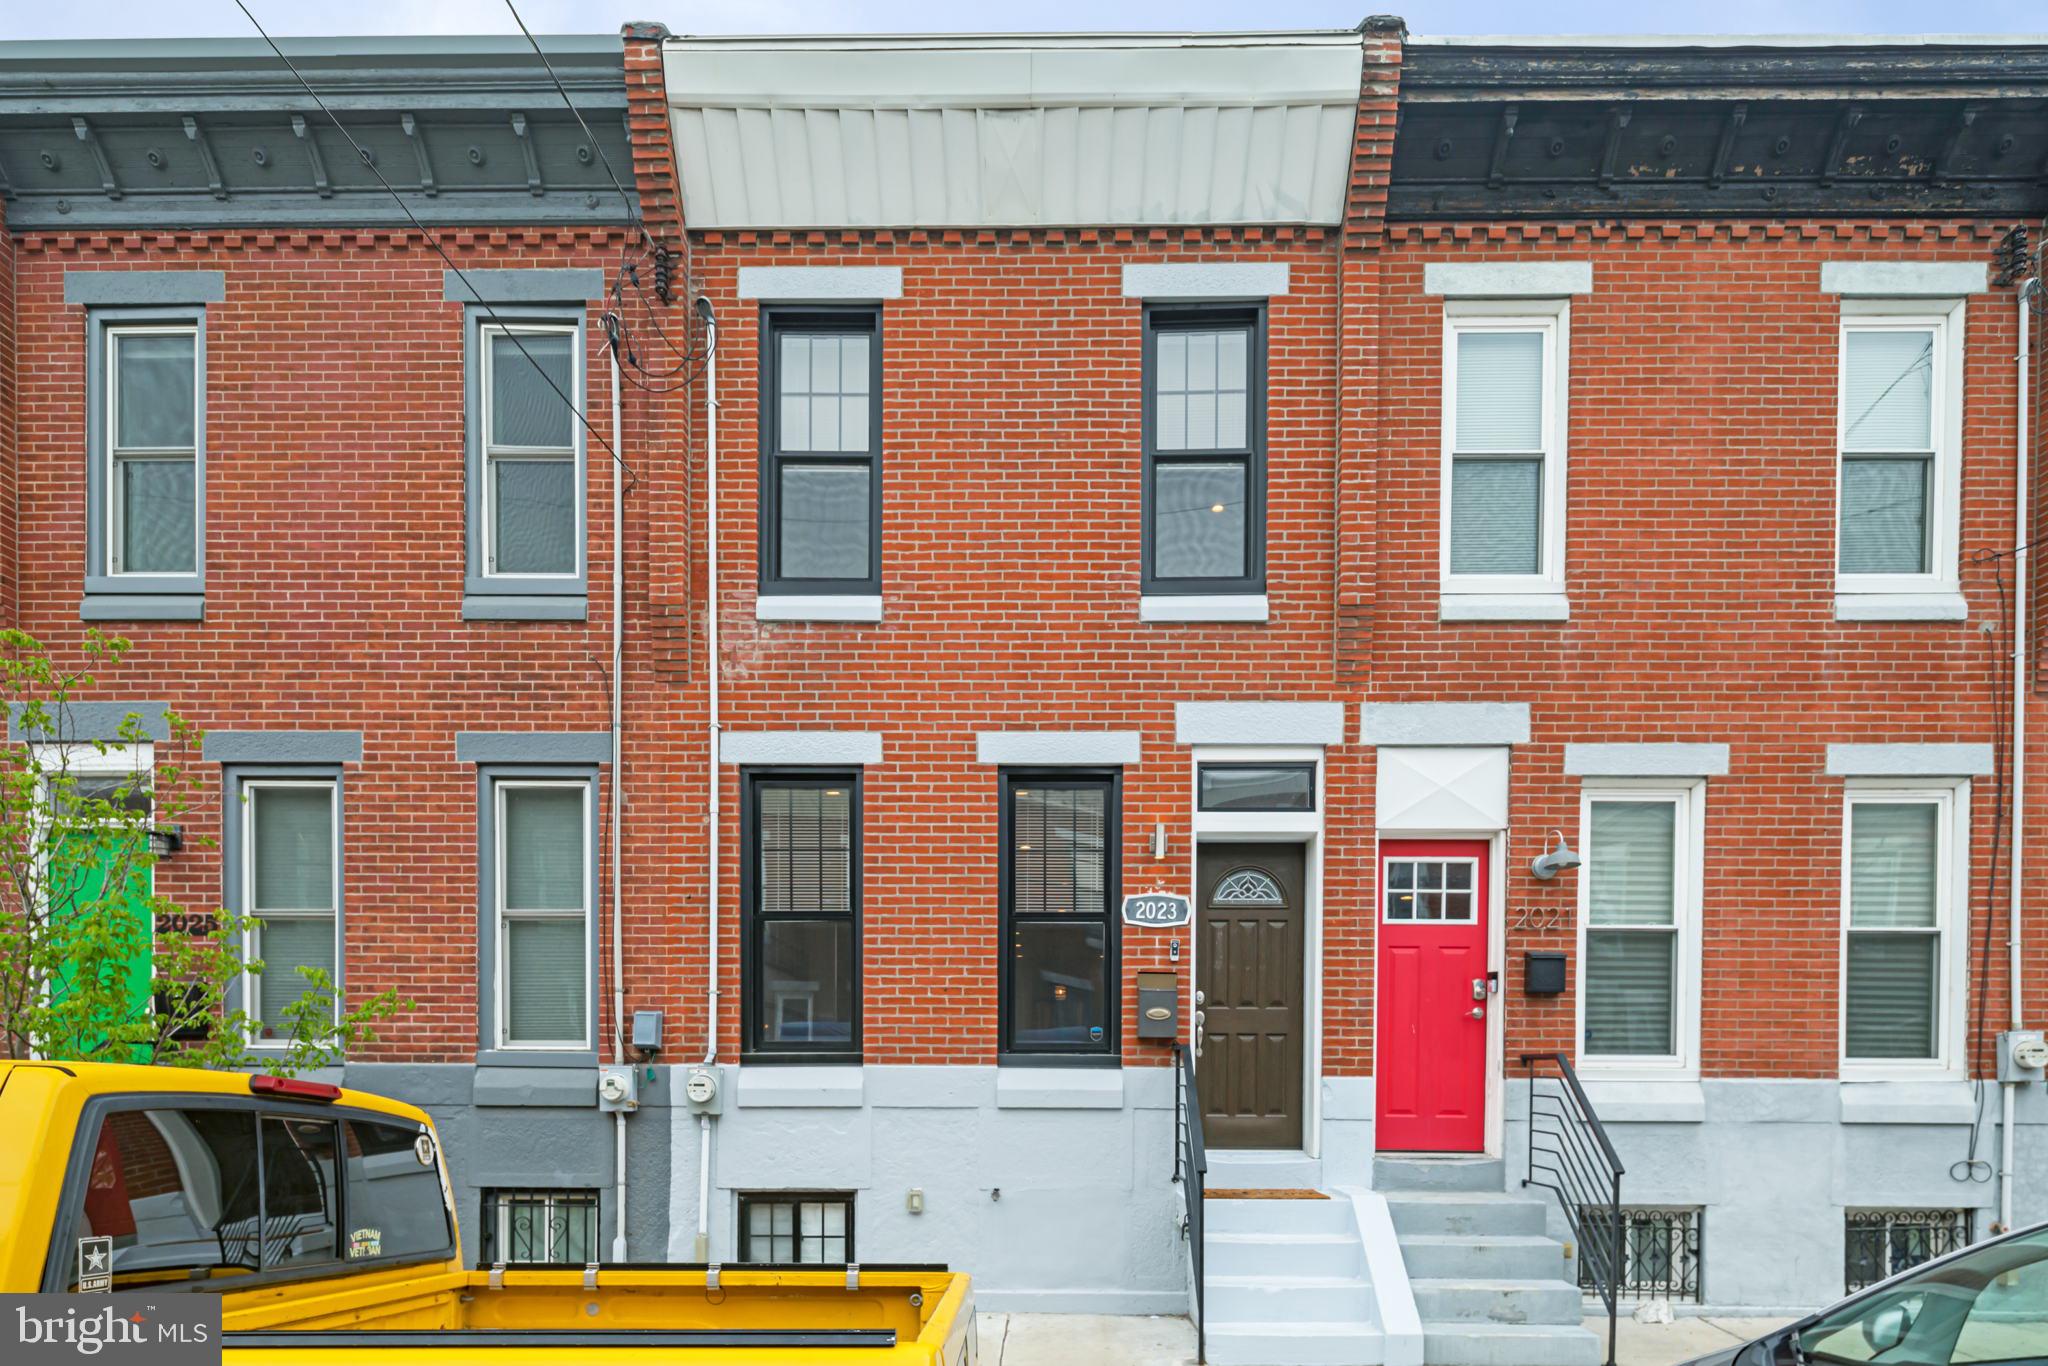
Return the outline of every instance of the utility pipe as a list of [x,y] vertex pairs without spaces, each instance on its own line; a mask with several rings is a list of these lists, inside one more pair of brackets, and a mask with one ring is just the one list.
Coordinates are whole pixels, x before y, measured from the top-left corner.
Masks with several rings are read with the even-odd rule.
[[[2021,949],[2023,814],[2025,804],[2028,605],[2030,454],[2029,446],[2030,330],[2031,296],[2041,289],[2039,277],[2024,279],[2017,290],[2016,431],[2015,574],[2011,735],[2012,774],[2009,938],[2010,1029],[2024,1028]],[[2000,1229],[2013,1228],[2015,1153],[2016,1083],[2002,1085],[2000,1184]]]
[[[718,325],[710,300],[700,296],[697,304],[706,332],[705,380],[707,399],[706,467],[707,652],[708,886],[707,909],[707,1038],[703,1066],[714,1067],[718,1060],[721,863],[720,686],[720,616],[718,524],[719,504],[719,470],[718,447],[720,408],[717,367]],[[711,1115],[700,1113],[699,1193],[694,1261],[710,1261],[709,1208],[713,1149]]]
[[[610,348],[611,446],[615,455],[610,473],[612,529],[611,582],[611,640],[610,697],[612,806],[609,830],[611,889],[614,1063],[626,1065],[626,1027],[624,1019],[621,834],[624,814],[623,753],[623,531],[624,485],[621,396],[621,373],[617,345]],[[615,1112],[615,1236],[611,1247],[614,1262],[627,1262],[627,1163],[626,1112]]]

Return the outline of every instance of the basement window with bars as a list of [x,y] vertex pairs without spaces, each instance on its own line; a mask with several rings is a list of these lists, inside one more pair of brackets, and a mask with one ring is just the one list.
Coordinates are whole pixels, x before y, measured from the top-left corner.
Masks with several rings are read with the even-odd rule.
[[586,1264],[599,1259],[599,1199],[597,1191],[583,1189],[492,1190],[485,1196],[484,1264]]
[[[1703,1211],[1697,1208],[1625,1207],[1621,1210],[1621,1273],[1617,1293],[1629,1299],[1701,1302],[1703,1259]],[[1598,1239],[1610,1246],[1613,1236],[1612,1211],[1590,1206],[1582,1211],[1581,1234],[1588,1243]],[[1597,1290],[1593,1260],[1582,1255],[1578,1260],[1580,1287],[1590,1294]]]
[[1860,1209],[1845,1211],[1845,1293],[1854,1293],[1928,1261],[1966,1247],[1972,1240],[1972,1211],[1965,1209],[1907,1209]]
[[854,1261],[854,1197],[848,1193],[772,1193],[742,1193],[739,1198],[739,1260],[746,1263],[843,1265]]

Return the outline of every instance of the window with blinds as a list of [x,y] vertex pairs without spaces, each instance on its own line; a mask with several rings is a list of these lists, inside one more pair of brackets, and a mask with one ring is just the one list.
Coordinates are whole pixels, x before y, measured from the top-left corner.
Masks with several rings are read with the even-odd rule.
[[744,894],[746,911],[743,1007],[748,1052],[753,1055],[825,1054],[857,1057],[860,1051],[859,886],[859,773],[798,774],[749,772],[746,777]]
[[493,783],[498,936],[497,1007],[499,1047],[586,1048],[590,1046],[589,953],[592,874],[590,840],[591,784],[586,780],[499,780]]
[[1146,592],[1255,593],[1264,591],[1264,310],[1154,306],[1145,315],[1144,471],[1145,475],[1143,578]]
[[574,576],[580,571],[580,530],[577,419],[571,400],[579,391],[577,346],[580,330],[574,326],[498,326],[483,326],[483,536],[485,573],[496,576]]
[[882,434],[881,318],[878,308],[771,311],[764,330],[764,451],[761,496],[763,593],[879,593],[880,473]]
[[255,922],[248,949],[262,968],[252,976],[248,998],[255,1042],[287,1040],[291,1032],[289,1010],[313,988],[303,968],[323,974],[338,992],[339,952],[336,911],[338,898],[338,805],[333,781],[263,780],[241,784],[244,910]]
[[1687,1057],[1686,1012],[1690,1007],[1683,968],[1693,948],[1686,938],[1697,933],[1691,890],[1690,791],[1620,791],[1587,794],[1585,801],[1582,970],[1582,1060],[1681,1064]]
[[1942,1056],[1944,934],[1949,911],[1946,840],[1942,828],[1950,810],[1948,797],[1854,794],[1848,803],[1847,920],[1845,940],[1843,1054],[1847,1062],[1938,1061]]
[[1118,883],[1118,780],[1112,775],[1035,775],[1008,772],[1003,779],[1002,852],[1004,955],[1002,1048],[1009,1053],[1117,1053],[1115,996],[1117,980],[1114,891]]
[[1445,484],[1443,570],[1447,590],[1474,592],[1561,591],[1562,478],[1557,398],[1562,305],[1547,305],[1528,316],[1452,316],[1446,334]]

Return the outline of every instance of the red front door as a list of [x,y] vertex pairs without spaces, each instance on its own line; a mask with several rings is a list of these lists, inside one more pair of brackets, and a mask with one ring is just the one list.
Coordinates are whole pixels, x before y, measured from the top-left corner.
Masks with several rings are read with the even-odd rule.
[[1488,1014],[1494,1002],[1487,995],[1487,844],[1483,841],[1386,841],[1380,847],[1377,1001],[1377,1147],[1379,1151],[1476,1152],[1484,1149]]

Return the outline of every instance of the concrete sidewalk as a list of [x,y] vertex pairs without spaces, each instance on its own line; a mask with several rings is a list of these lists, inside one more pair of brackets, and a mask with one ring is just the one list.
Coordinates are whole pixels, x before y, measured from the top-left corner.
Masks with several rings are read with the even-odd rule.
[[[1194,1361],[1195,1335],[1190,1321],[1176,1317],[982,1313],[976,1318],[981,1360],[987,1366],[1068,1366],[1086,1362],[1094,1366],[1189,1366]],[[1617,1366],[1670,1366],[1751,1340],[1789,1320],[1781,1318],[1682,1317],[1669,1324],[1642,1324],[1624,1316],[1617,1327]],[[1607,1321],[1587,1318],[1586,1326],[1604,1338]]]

